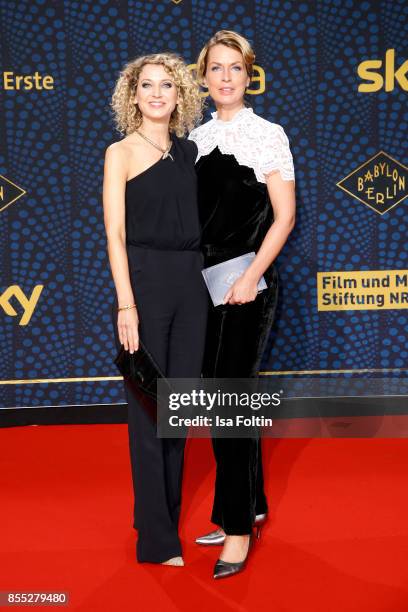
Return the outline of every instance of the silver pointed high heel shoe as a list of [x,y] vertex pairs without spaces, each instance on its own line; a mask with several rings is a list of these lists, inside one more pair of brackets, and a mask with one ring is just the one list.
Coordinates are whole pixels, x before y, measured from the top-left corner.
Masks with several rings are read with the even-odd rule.
[[205,535],[196,538],[195,542],[198,544],[207,546],[210,545],[222,545],[225,540],[225,532],[221,529],[217,529]]
[[[207,546],[212,545],[223,545],[225,540],[225,532],[221,529],[217,529],[205,535],[196,538],[195,542],[198,544]],[[258,540],[260,537],[261,528],[265,521],[266,521],[267,515],[266,513],[262,514],[256,515],[254,525],[256,529],[256,536]]]

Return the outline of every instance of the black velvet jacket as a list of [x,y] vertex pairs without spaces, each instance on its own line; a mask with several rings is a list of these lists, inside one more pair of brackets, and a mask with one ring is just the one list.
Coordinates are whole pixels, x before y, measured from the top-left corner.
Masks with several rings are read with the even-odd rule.
[[[257,251],[273,221],[273,212],[266,185],[257,180],[253,169],[239,164],[233,155],[222,154],[217,146],[207,155],[201,157],[196,164],[198,183],[198,201],[202,236],[201,241],[206,267],[251,251]],[[275,266],[271,265],[264,275],[269,288],[259,294],[254,302],[241,305],[222,305],[215,308],[210,305],[203,373],[204,377],[249,377],[257,375],[265,345],[273,320],[277,298],[278,277]]]
[[222,154],[217,146],[210,154],[200,157],[196,165],[198,180],[198,197],[200,220],[202,233],[201,242],[205,255],[210,252],[215,253],[215,249],[225,249],[226,256],[218,255],[218,262],[213,258],[217,255],[208,255],[207,266],[224,260],[240,254],[259,249],[265,235],[273,221],[273,212],[268,193],[266,184],[258,181],[255,176],[253,169],[239,164],[233,155]]

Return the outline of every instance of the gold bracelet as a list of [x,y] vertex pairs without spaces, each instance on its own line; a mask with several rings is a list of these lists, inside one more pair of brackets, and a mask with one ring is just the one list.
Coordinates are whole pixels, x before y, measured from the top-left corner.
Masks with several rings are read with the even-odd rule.
[[118,311],[134,308],[136,308],[136,304],[130,304],[122,307],[118,307],[117,309]]

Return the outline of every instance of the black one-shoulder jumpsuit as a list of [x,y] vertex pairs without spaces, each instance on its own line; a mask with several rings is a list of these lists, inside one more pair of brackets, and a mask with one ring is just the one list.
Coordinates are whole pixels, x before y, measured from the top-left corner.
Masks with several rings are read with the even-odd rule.
[[[170,152],[174,159],[162,158],[140,174],[127,181],[125,194],[126,216],[126,243],[131,283],[139,317],[139,335],[166,377],[195,378],[200,376],[204,348],[208,302],[207,290],[202,276],[203,256],[200,250],[200,225],[198,213],[196,175],[194,164],[197,154],[197,144],[171,134],[173,143]],[[182,554],[178,533],[185,438],[173,439],[157,437],[155,422],[141,404],[137,390],[131,382],[125,380],[125,392],[128,403],[128,427],[134,496],[134,528],[138,530],[137,561],[159,563]],[[111,310],[117,348],[120,348],[117,327],[117,299]]]

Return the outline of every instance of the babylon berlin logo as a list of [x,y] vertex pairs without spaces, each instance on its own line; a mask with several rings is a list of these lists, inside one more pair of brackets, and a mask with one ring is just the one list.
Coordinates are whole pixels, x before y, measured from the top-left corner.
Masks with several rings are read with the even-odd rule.
[[26,191],[4,176],[0,174],[0,213],[6,208],[17,200],[26,193]]
[[408,195],[407,185],[408,173],[408,168],[381,150],[379,153],[354,170],[336,184],[343,190],[381,215],[387,212],[405,199]]

